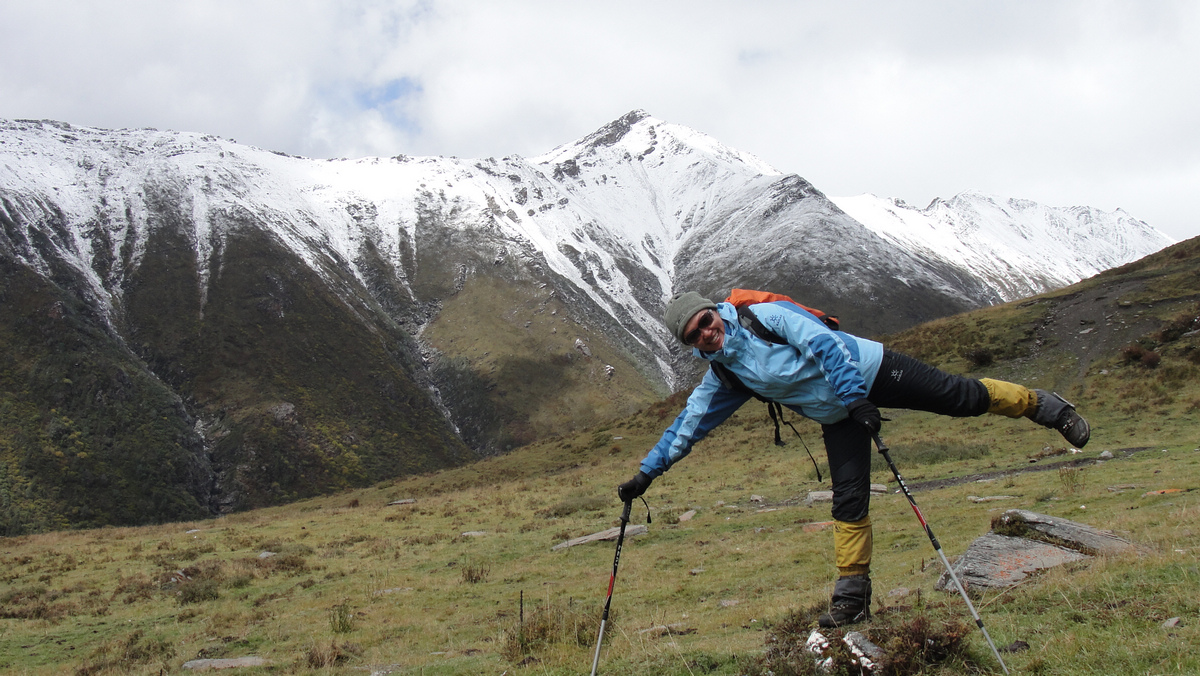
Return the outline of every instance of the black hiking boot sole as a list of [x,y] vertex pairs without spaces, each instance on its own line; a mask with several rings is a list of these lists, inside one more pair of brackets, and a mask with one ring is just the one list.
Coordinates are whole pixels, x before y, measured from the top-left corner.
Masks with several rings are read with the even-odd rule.
[[859,623],[870,619],[870,613],[868,609],[851,607],[844,607],[842,608],[834,607],[827,613],[821,615],[818,619],[819,626],[823,628],[837,628]]

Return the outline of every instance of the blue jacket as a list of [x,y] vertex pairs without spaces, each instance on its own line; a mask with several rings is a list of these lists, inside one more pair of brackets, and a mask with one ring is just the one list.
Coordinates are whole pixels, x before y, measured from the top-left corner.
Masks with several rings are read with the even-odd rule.
[[[824,424],[839,422],[848,416],[846,405],[867,396],[882,362],[883,345],[828,328],[816,317],[793,303],[774,302],[751,305],[750,309],[764,326],[788,341],[787,345],[772,344],[759,338],[739,323],[736,308],[730,303],[718,303],[718,312],[725,323],[725,340],[721,350],[714,352],[693,351],[699,358],[722,363],[748,387],[768,399],[776,401],[797,413]],[[656,478],[690,452],[692,446],[739,408],[751,395],[725,387],[710,369],[689,397],[687,405],[642,462],[641,471]]]

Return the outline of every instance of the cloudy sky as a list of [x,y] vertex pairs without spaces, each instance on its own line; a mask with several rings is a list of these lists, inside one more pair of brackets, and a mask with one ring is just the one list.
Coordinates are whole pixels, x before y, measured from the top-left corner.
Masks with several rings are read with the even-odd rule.
[[711,1],[359,0],[4,0],[0,5],[0,118],[46,118],[106,128],[150,127],[209,133],[273,150],[320,158],[377,155],[531,156],[579,138],[633,109],[698,130],[809,180],[830,196],[869,192],[919,205],[969,189],[1057,205],[1124,210],[1179,239],[1200,235],[1200,9],[1198,1],[1012,0]]

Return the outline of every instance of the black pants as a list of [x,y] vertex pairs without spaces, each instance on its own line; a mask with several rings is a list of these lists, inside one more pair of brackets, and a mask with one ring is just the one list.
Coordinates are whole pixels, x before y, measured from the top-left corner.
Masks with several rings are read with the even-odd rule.
[[[977,416],[987,412],[990,402],[987,389],[980,381],[949,374],[903,354],[885,351],[880,369],[867,399],[880,408],[898,408],[924,411],[956,417]],[[865,518],[869,512],[870,482],[871,436],[865,427],[849,418],[838,423],[823,425],[823,436],[828,459],[833,491],[832,517],[840,521],[853,522]]]

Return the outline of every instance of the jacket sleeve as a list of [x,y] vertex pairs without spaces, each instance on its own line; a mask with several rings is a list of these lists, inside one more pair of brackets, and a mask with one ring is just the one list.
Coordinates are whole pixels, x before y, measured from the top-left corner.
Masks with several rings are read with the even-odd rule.
[[676,462],[690,453],[692,446],[725,420],[750,398],[749,394],[734,391],[722,385],[710,369],[689,397],[686,406],[641,463],[641,471],[652,477],[660,476]]
[[780,311],[778,327],[773,327],[807,358],[817,365],[827,381],[843,404],[847,405],[852,402],[866,397],[868,393],[865,380],[855,364],[859,359],[857,343],[851,335],[830,330],[818,318],[797,306],[793,312],[790,307]]

